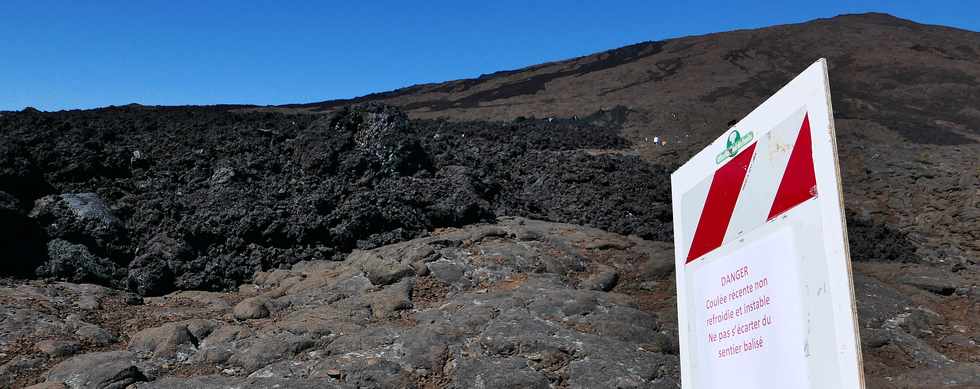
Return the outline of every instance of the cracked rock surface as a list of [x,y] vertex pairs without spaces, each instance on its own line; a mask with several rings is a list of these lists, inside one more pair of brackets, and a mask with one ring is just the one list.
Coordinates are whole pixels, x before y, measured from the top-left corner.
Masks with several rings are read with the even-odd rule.
[[[181,291],[158,297],[140,298],[136,294],[88,284],[6,281],[0,289],[0,386],[104,388],[306,388],[596,388],[675,388],[680,384],[671,244],[581,226],[502,216],[496,223],[435,230],[427,237],[351,253],[344,261],[302,261],[286,269],[259,272],[236,292]],[[870,387],[973,387],[978,385],[978,334],[974,324],[978,295],[976,276],[963,272],[951,273],[924,263],[856,262],[855,283],[865,367]],[[958,284],[951,294],[937,284]]]
[[[305,261],[288,268],[256,273],[253,282],[232,293],[187,291],[141,300],[131,293],[90,285],[39,282],[0,288],[0,293],[13,303],[4,305],[3,335],[24,341],[36,336],[50,339],[43,350],[13,350],[4,366],[23,365],[20,370],[0,370],[4,385],[61,384],[73,388],[226,388],[235,387],[410,388],[537,387],[592,388],[604,383],[637,388],[675,388],[678,382],[676,331],[672,323],[670,273],[645,271],[668,266],[670,245],[579,226],[518,218],[500,218],[496,223],[437,230],[428,237],[351,253],[345,261]],[[79,335],[81,327],[106,334],[105,339]],[[638,285],[657,281],[661,286],[648,291]],[[623,274],[614,283],[609,282],[609,273]],[[94,304],[71,305],[72,301],[94,300]],[[62,346],[54,353],[55,345],[73,342],[78,347]]]

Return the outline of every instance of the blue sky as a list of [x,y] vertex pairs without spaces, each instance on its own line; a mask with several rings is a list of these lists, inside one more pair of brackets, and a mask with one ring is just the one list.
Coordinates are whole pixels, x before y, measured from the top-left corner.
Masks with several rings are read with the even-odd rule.
[[420,83],[475,77],[481,74],[583,55],[642,41],[798,22],[845,13],[880,11],[924,23],[945,25],[980,31],[980,4],[974,1],[811,1],[796,3],[764,1],[655,2],[651,1],[507,1],[479,2],[441,1],[399,2],[181,1],[39,1],[5,0],[0,3],[0,110],[17,110],[29,105],[46,111],[132,103],[171,105],[233,103],[256,104],[283,104],[352,97]]

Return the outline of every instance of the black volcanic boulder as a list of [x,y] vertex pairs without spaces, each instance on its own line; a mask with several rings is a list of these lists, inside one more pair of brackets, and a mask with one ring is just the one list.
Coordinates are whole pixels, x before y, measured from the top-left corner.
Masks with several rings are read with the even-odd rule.
[[191,258],[191,251],[184,241],[173,238],[166,234],[159,234],[153,238],[143,247],[135,260],[130,264],[127,279],[127,285],[128,289],[142,296],[153,296],[166,294],[174,289],[174,275],[171,266],[179,261],[185,261]]
[[143,296],[158,296],[173,291],[174,287],[173,280],[174,277],[172,272],[165,262],[161,262],[144,259],[137,259],[132,264],[133,268],[129,270],[127,278],[127,286],[129,290]]
[[121,222],[112,212],[104,201],[96,193],[65,193],[67,194],[45,196],[35,202],[35,206],[30,214],[45,230],[50,237],[62,239],[73,243],[85,245],[94,254],[106,257],[124,258],[126,250],[126,237],[125,230]]
[[359,121],[353,138],[357,150],[363,153],[374,163],[380,165],[383,171],[396,172],[402,175],[409,175],[423,169],[429,168],[431,163],[416,138],[411,137],[408,118],[405,113],[394,107],[377,103],[371,103],[354,107],[353,111]]
[[69,242],[61,239],[55,239],[47,243],[48,260],[37,269],[37,274],[41,276],[58,278],[77,283],[94,283],[116,287],[121,286],[118,280],[124,276],[125,271],[110,260],[92,254],[86,246]]

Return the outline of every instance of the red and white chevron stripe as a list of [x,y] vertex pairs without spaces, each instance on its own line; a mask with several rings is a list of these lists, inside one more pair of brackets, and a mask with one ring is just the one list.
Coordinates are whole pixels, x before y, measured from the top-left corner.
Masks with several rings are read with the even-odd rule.
[[684,237],[690,237],[687,246],[686,263],[691,263],[726,243],[759,226],[774,219],[797,205],[817,196],[809,118],[805,110],[801,108],[755,142],[745,147],[735,156],[721,165],[714,173],[685,194],[684,213],[685,220],[698,220],[698,224],[688,223],[693,232],[687,231]]

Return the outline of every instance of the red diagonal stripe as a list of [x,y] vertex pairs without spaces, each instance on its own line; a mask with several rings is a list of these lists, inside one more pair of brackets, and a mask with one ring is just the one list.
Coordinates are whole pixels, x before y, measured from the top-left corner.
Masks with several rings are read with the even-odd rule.
[[687,258],[687,263],[692,261],[720,246],[722,242],[744,181],[756,144],[754,143],[716,171],[712,179],[706,199],[692,242]]
[[775,198],[768,216],[768,221],[772,219],[801,203],[817,195],[812,149],[811,132],[807,114],[803,120],[802,125],[790,156],[785,172],[777,190]]

